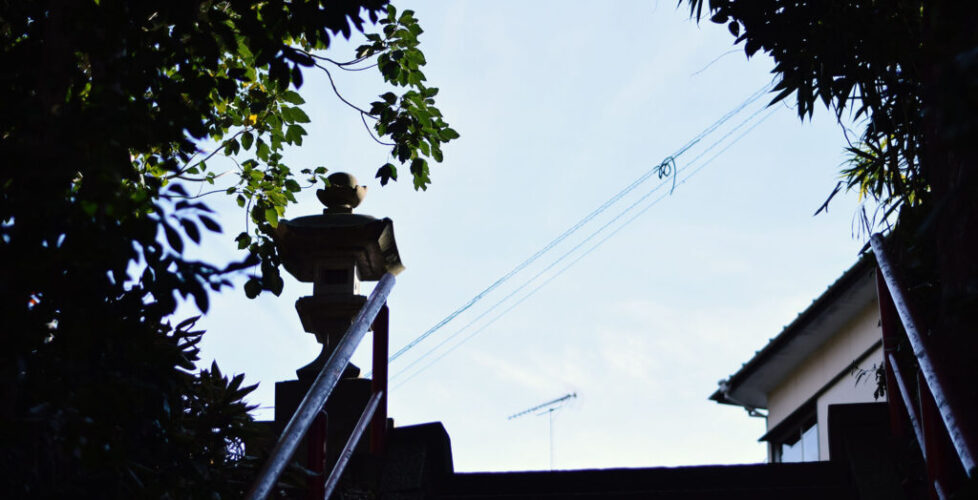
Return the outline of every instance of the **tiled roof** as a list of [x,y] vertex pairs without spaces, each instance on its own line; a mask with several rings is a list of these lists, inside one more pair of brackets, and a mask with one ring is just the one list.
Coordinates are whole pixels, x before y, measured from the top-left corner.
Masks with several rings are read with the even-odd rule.
[[742,406],[749,408],[766,408],[766,394],[749,384],[757,383],[759,378],[766,378],[764,385],[772,385],[780,380],[769,379],[791,368],[790,364],[795,363],[818,348],[831,332],[819,331],[817,335],[812,335],[812,328],[825,321],[825,313],[843,301],[855,299],[854,307],[865,306],[858,301],[865,301],[870,293],[875,298],[875,288],[871,278],[875,269],[875,261],[871,253],[865,253],[852,267],[847,270],[775,337],[759,350],[733,374],[719,383],[720,387],[708,398],[720,403]]

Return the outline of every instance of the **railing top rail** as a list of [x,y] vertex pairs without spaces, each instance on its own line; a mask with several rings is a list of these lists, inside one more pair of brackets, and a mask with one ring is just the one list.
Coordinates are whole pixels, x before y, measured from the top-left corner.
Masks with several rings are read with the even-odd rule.
[[244,497],[249,500],[259,500],[267,497],[294,453],[300,442],[342,375],[344,369],[376,316],[384,304],[395,282],[394,276],[388,272],[380,279],[363,307],[353,321],[350,327],[339,342],[289,421],[251,488]]
[[885,251],[882,236],[877,233],[871,237],[870,242],[880,270],[892,298],[894,306],[901,320],[924,379],[933,397],[951,441],[966,472],[969,477],[975,473],[976,461],[972,441],[966,434],[957,415],[956,409],[946,393],[945,375],[936,366],[928,349],[925,338],[921,333],[902,290],[895,268]]
[[383,395],[383,392],[375,392],[368,401],[349,438],[337,460],[337,461],[325,482],[324,491],[324,500],[328,500],[339,482],[339,480],[367,426],[370,422],[378,406]]

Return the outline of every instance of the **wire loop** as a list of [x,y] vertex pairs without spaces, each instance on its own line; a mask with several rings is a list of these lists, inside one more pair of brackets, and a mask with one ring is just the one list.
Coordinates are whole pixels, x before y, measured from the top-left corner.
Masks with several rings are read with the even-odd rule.
[[659,179],[662,179],[669,176],[672,176],[672,185],[669,192],[670,196],[672,194],[676,186],[676,179],[678,174],[675,159],[674,157],[670,155],[665,158],[655,169]]

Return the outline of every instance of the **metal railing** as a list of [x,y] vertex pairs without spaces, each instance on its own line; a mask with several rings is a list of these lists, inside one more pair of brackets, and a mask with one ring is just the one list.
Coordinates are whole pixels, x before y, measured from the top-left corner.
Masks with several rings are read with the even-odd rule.
[[[249,500],[260,500],[266,498],[271,491],[337,383],[354,352],[380,311],[384,308],[386,300],[395,282],[394,276],[388,272],[380,279],[362,308],[330,356],[284,429],[280,437],[245,498]],[[371,419],[385,391],[375,391],[347,444],[351,454],[366,426]],[[325,498],[329,496],[347,462],[343,457],[346,453],[346,448],[326,482],[327,488]]]
[[373,416],[383,395],[382,391],[373,394],[368,402],[366,407],[358,420],[331,473],[328,477],[325,482],[323,498],[328,499],[331,495],[338,482],[358,443],[360,438]]
[[[902,326],[917,363],[920,377],[923,383],[920,391],[930,393],[919,395],[923,406],[927,395],[931,398],[955,453],[968,477],[975,475],[976,440],[962,416],[961,406],[948,391],[947,375],[934,360],[933,350],[927,338],[921,331],[903,291],[896,269],[886,253],[881,235],[875,233],[870,241],[878,266],[878,289],[884,333],[884,346],[894,330],[888,324],[888,316],[895,313]],[[925,408],[919,408],[913,399],[893,352],[888,352],[886,356],[888,367],[910,421],[926,462],[931,463],[936,457],[929,457],[931,451],[938,449],[923,422],[927,417]],[[937,496],[943,497],[944,486],[939,477],[931,477]]]

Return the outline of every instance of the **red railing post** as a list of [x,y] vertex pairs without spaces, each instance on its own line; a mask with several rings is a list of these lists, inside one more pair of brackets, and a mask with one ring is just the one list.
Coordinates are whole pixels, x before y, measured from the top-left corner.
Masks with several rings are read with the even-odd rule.
[[905,436],[905,430],[903,414],[900,410],[901,401],[898,383],[895,377],[896,369],[892,366],[890,354],[896,357],[899,341],[897,330],[900,326],[899,317],[880,269],[877,266],[876,275],[876,282],[882,334],[882,343],[884,351],[884,360],[888,406],[892,433],[897,436]]
[[327,415],[322,410],[314,421],[306,435],[307,451],[307,467],[317,475],[307,478],[307,493],[306,498],[310,500],[321,500],[324,496],[324,490],[323,486],[326,473],[327,441]]
[[372,418],[370,449],[371,454],[380,455],[386,451],[386,438],[388,394],[388,363],[389,341],[389,307],[385,304],[379,312],[373,324],[372,393],[382,393],[379,405]]
[[944,431],[943,424],[939,413],[922,374],[918,370],[917,379],[921,419],[924,441],[921,446],[926,458],[927,475],[930,482],[930,499],[939,500],[944,499],[943,492],[939,490],[945,482],[947,476],[943,472],[949,464],[939,437]]
[[[279,477],[290,461],[312,424],[321,413],[326,402],[341,377],[353,353],[381,309],[385,307],[386,300],[395,282],[393,274],[387,273],[379,281],[371,293],[366,302],[321,369],[282,432],[265,463],[245,496],[246,500],[264,500],[274,488]],[[370,414],[365,417],[361,416],[364,422],[362,427],[358,420],[358,431],[353,438],[358,439],[368,419],[372,416],[378,399],[371,395]],[[342,473],[342,468],[333,472]]]
[[[878,265],[877,276],[882,278],[882,283],[878,282],[882,321],[893,323],[889,310],[895,310],[904,330],[900,340],[905,338],[915,357],[918,383],[919,424],[918,440],[925,457],[933,498],[944,498],[960,484],[960,480],[973,476],[977,473],[978,439],[975,434],[973,416],[966,411],[972,406],[960,399],[962,395],[953,385],[948,370],[946,357],[935,356],[928,333],[920,329],[905,295],[895,268],[886,253],[881,235],[875,233],[870,240]],[[914,402],[905,397],[906,409],[913,420]],[[895,329],[884,327],[884,338]],[[963,474],[958,474],[957,464],[963,467]],[[896,357],[887,355],[896,363]],[[894,375],[899,371],[892,368]]]

